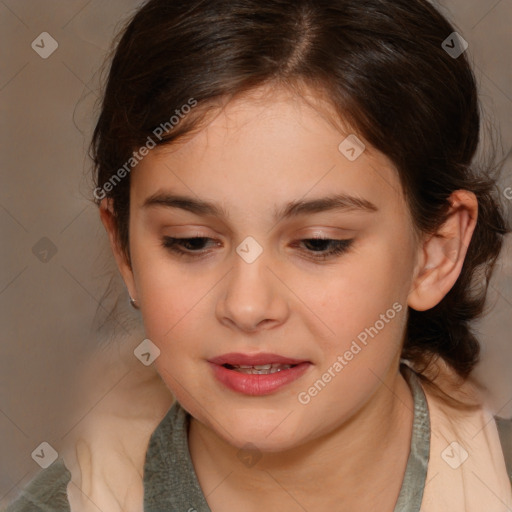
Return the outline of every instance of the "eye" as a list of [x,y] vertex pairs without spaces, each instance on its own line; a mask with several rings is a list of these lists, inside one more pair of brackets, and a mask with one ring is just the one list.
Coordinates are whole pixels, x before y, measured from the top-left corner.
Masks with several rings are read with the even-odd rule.
[[334,257],[342,254],[348,251],[354,240],[352,239],[344,239],[340,240],[336,239],[320,238],[301,239],[298,242],[313,248],[306,251],[312,255],[314,259],[324,260],[330,257]]
[[194,258],[200,257],[208,251],[197,249],[202,249],[206,241],[210,240],[214,241],[213,239],[206,237],[177,238],[166,236],[162,240],[162,245],[163,247],[180,256],[186,256]]
[[[353,242],[353,239],[345,239],[341,240],[324,238],[311,238],[299,240],[291,246],[295,246],[302,244],[307,247],[306,251],[315,259],[324,260],[330,257],[334,257],[342,254],[349,250]],[[200,257],[210,252],[204,248],[208,241],[214,242],[213,246],[219,246],[220,243],[211,238],[205,237],[178,238],[166,236],[162,240],[162,246],[179,256],[194,258]]]

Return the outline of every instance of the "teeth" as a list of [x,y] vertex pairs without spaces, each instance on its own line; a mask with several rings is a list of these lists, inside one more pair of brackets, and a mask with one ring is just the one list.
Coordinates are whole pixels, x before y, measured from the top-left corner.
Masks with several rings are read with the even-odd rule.
[[256,365],[252,366],[244,365],[230,365],[231,369],[240,373],[258,375],[263,375],[276,373],[281,371],[286,370],[292,367],[292,365],[286,364],[267,364],[265,365]]

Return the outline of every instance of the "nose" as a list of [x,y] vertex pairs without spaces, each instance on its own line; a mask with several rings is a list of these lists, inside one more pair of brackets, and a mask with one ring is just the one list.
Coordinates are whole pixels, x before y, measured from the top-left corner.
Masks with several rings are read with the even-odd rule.
[[278,277],[278,272],[264,256],[265,252],[255,261],[249,264],[236,254],[233,269],[227,274],[221,296],[217,303],[216,312],[218,320],[225,325],[249,333],[253,333],[263,329],[273,328],[285,322],[289,314],[289,307],[285,291],[287,289]]

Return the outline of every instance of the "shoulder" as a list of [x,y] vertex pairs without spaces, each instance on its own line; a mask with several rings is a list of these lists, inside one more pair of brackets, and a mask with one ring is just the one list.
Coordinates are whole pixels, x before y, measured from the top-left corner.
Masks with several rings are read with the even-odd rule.
[[491,511],[504,510],[503,505],[512,509],[512,496],[510,478],[510,468],[505,466],[511,452],[504,443],[506,437],[510,438],[510,420],[499,421],[482,398],[481,390],[470,379],[463,382],[458,378],[441,374],[434,381],[437,388],[428,383],[422,382],[427,401],[430,424],[430,455],[428,463],[427,476],[422,510],[450,510],[454,512],[463,512],[487,510]]
[[67,496],[67,486],[71,478],[71,474],[65,465],[62,459],[57,459],[52,465],[38,473],[23,489],[17,499],[6,508],[5,512],[70,512],[70,508]]

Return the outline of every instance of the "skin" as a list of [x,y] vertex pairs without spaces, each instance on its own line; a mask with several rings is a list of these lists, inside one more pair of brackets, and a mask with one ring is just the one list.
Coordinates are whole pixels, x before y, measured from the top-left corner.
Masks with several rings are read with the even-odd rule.
[[[121,273],[130,294],[140,306],[146,334],[162,351],[154,365],[171,391],[192,417],[188,444],[198,478],[212,511],[277,509],[285,511],[326,509],[354,511],[393,510],[401,485],[409,451],[413,417],[413,403],[410,389],[398,369],[408,306],[422,311],[433,307],[443,298],[458,278],[477,218],[477,200],[471,192],[457,191],[451,196],[451,214],[436,236],[417,237],[393,163],[370,146],[354,161],[349,161],[337,148],[351,131],[332,124],[325,115],[325,105],[312,90],[300,97],[288,90],[263,87],[232,101],[193,137],[174,145],[153,150],[132,170],[130,196],[130,266],[117,243],[115,221],[109,199],[103,200],[100,210]],[[206,360],[230,352],[256,353],[269,352],[312,362],[304,376],[268,396],[251,397],[230,391],[215,379]],[[345,193],[372,202],[379,211],[331,210],[276,221],[272,211],[294,200],[319,198],[336,193]],[[363,330],[373,325],[397,302],[403,308],[307,405],[296,398],[326,372]],[[143,207],[148,197],[165,191],[219,203],[229,213],[227,217],[206,216],[160,205]],[[209,254],[195,259],[177,256],[161,244],[163,235],[178,237],[204,236],[214,239],[195,249]],[[315,259],[315,247],[299,241],[316,236],[354,240],[346,252],[323,260]],[[246,263],[235,250],[248,235],[253,237],[264,251],[253,263]],[[249,441],[258,457],[256,465],[246,466],[238,456]],[[324,252],[332,246],[324,245],[316,249]]]

